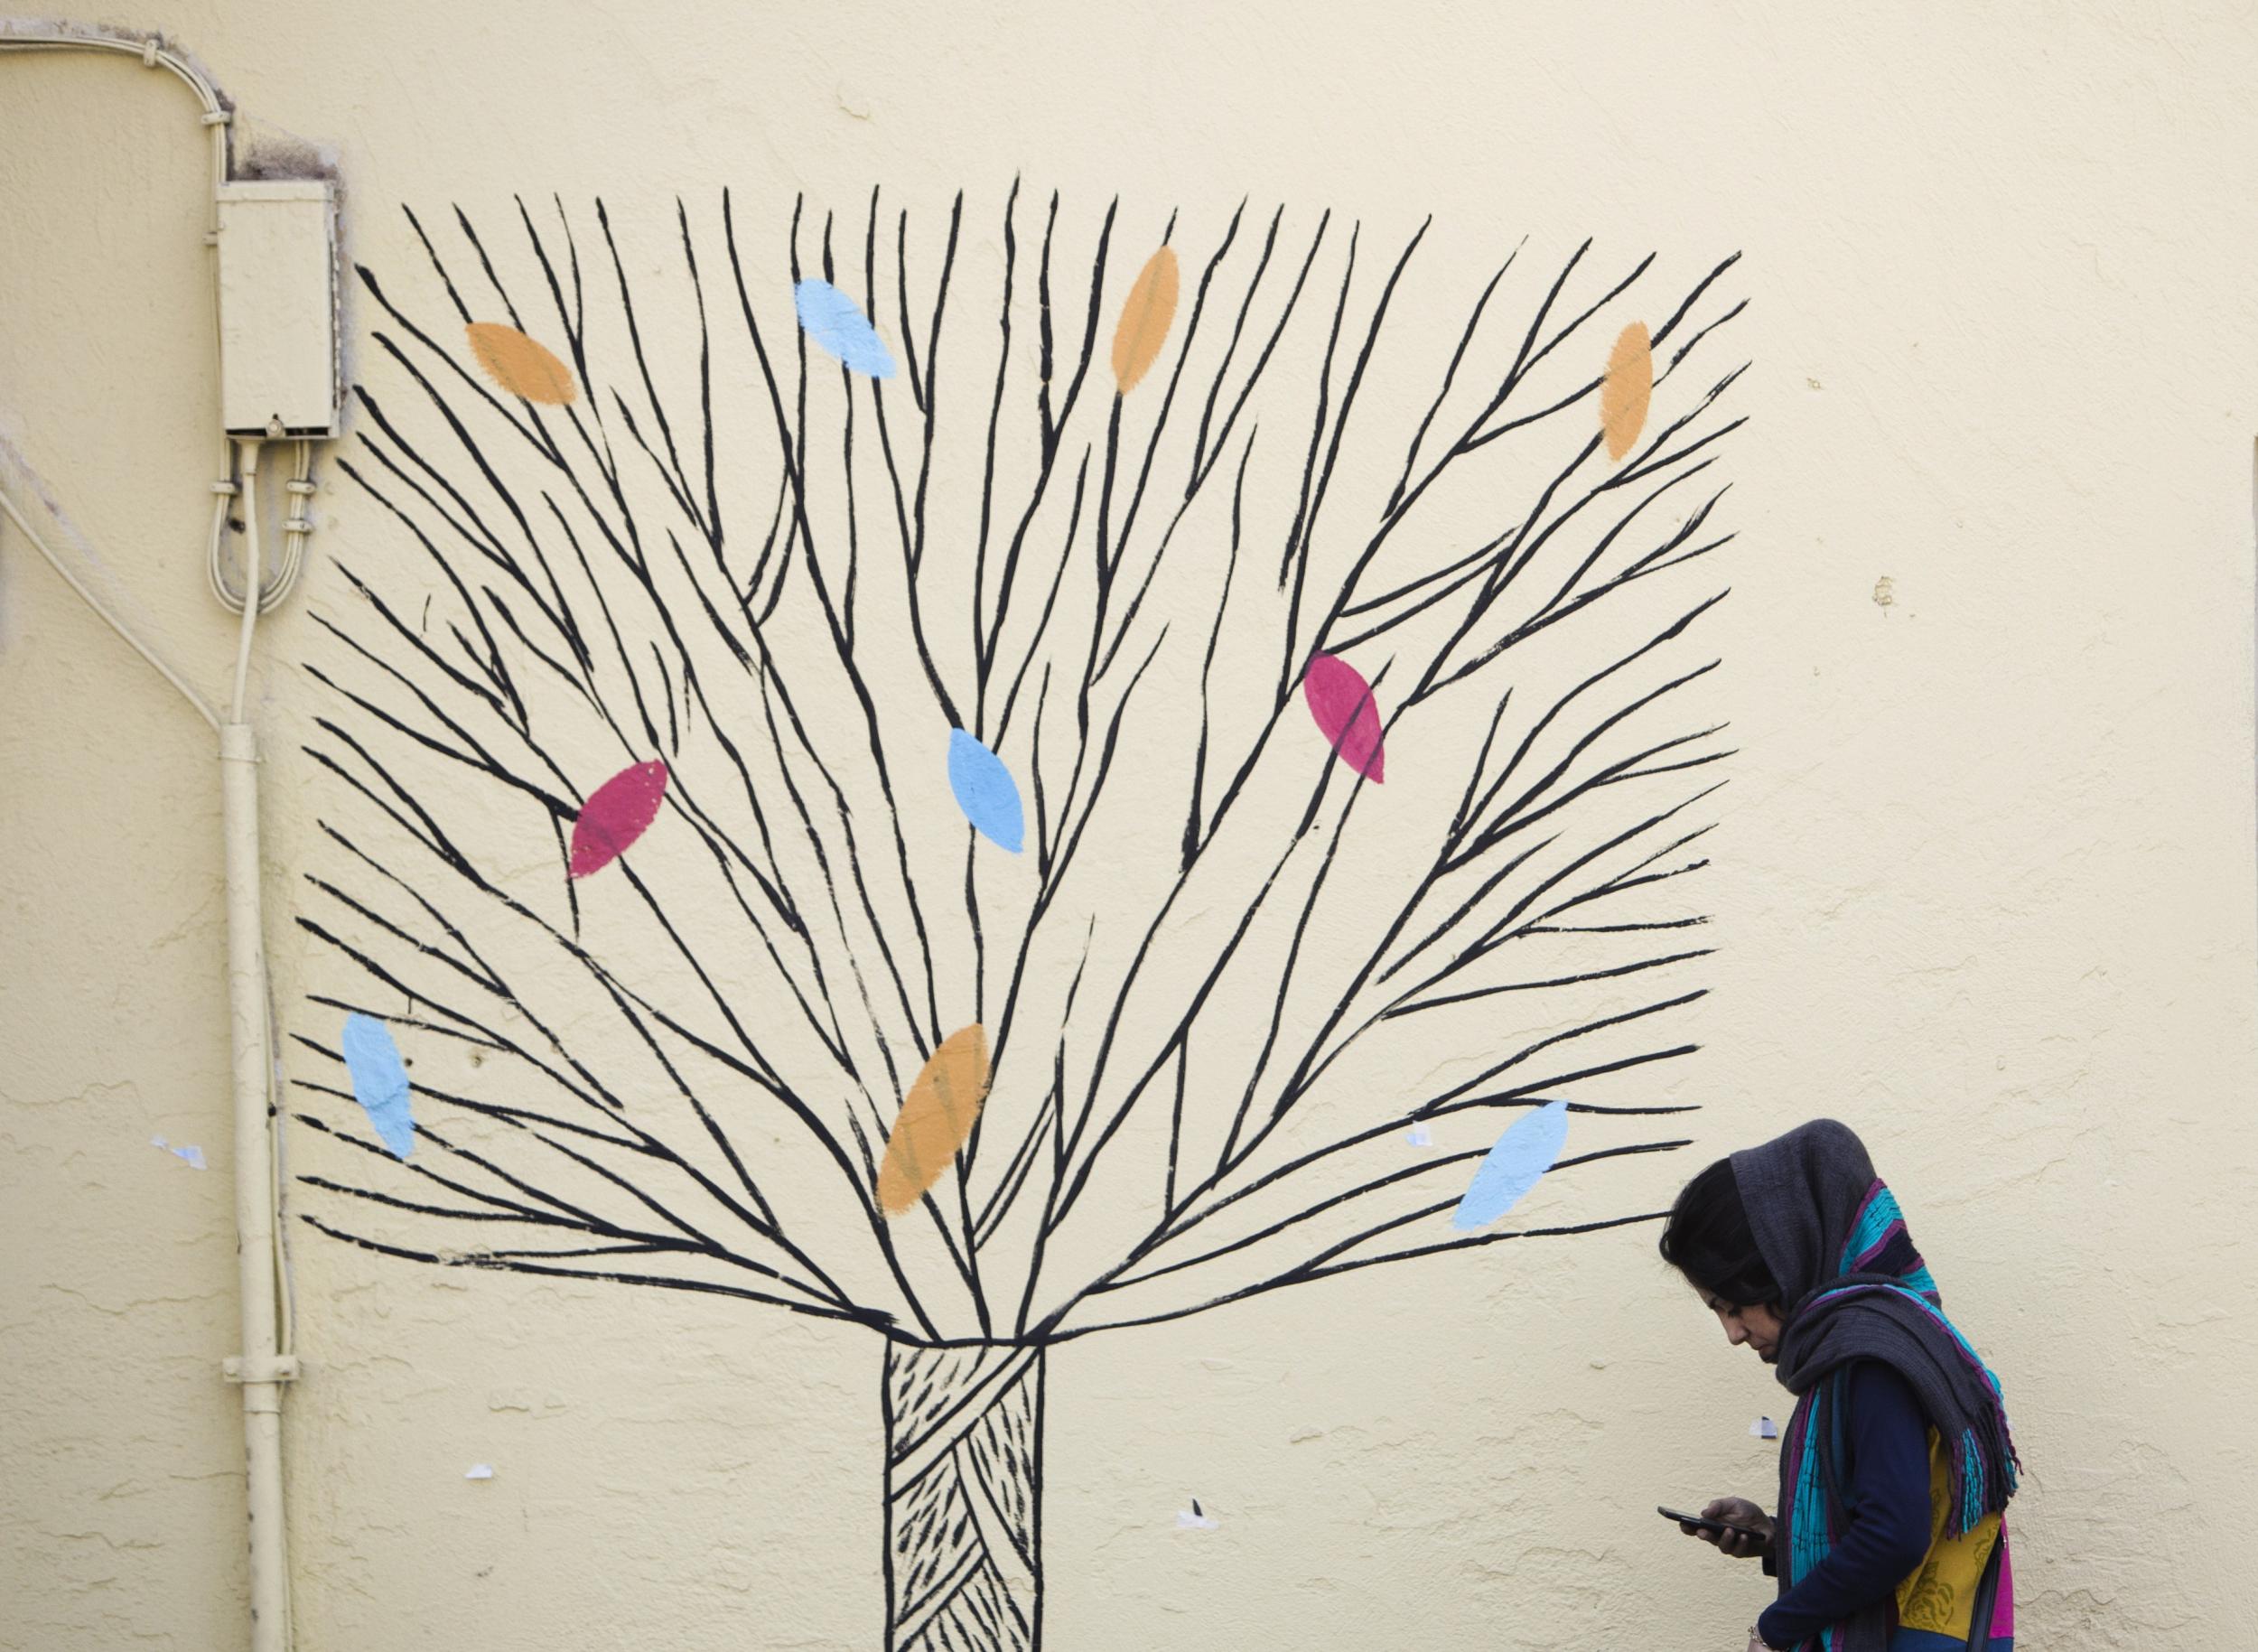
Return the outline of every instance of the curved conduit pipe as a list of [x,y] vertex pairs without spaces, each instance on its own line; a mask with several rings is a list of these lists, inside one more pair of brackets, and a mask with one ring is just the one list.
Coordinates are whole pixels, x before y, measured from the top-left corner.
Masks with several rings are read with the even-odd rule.
[[[257,477],[260,442],[245,439],[239,446],[245,548],[242,596],[227,588],[217,553],[229,500],[239,490],[231,476],[217,483],[209,560],[220,600],[242,611],[229,708],[224,719],[79,579],[12,501],[0,493],[0,509],[81,599],[181,693],[219,736],[225,870],[241,1353],[225,1363],[225,1376],[240,1386],[246,1450],[252,1652],[289,1652],[292,1641],[282,1470],[281,1414],[284,1386],[298,1376],[297,1359],[288,1350],[288,1293],[277,1240],[279,1190],[273,1130],[275,1103],[270,1003],[265,956],[259,859],[257,742],[246,713],[248,668],[257,615],[285,595],[308,526],[303,515],[310,444],[300,442],[282,570],[262,588]],[[218,247],[219,187],[229,180],[228,110],[205,76],[158,42],[78,33],[0,30],[0,51],[93,51],[124,52],[178,77],[198,98],[211,143],[212,203],[207,245]],[[219,324],[215,273],[213,325]]]

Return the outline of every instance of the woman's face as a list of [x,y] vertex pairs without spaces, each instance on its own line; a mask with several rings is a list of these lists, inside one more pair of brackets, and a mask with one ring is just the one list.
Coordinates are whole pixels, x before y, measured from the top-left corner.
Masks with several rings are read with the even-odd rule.
[[1694,1287],[1706,1307],[1715,1313],[1731,1345],[1749,1347],[1766,1365],[1777,1363],[1783,1321],[1772,1304],[1736,1305],[1699,1286]]

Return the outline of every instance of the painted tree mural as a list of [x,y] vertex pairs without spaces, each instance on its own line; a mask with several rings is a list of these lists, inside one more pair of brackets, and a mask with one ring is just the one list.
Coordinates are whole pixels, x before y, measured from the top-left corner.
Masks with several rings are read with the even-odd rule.
[[1732,257],[1656,296],[1653,255],[1601,274],[1589,242],[1546,263],[1518,247],[1486,281],[1421,280],[1425,228],[1377,253],[1355,226],[1236,210],[1187,249],[1178,218],[1134,229],[1117,203],[1079,219],[1015,188],[984,231],[888,209],[742,222],[729,196],[631,239],[605,210],[519,204],[504,225],[411,220],[430,269],[361,276],[372,324],[347,471],[372,499],[311,671],[329,698],[308,751],[327,789],[326,849],[300,923],[353,965],[301,1022],[301,1122],[335,1143],[303,1219],[325,1233],[414,1262],[698,1291],[861,1328],[882,1352],[888,1646],[896,1652],[1039,1645],[1043,1385],[1049,1349],[1376,1265],[1652,1218],[1559,1208],[1627,1157],[1684,1145],[1656,1133],[1703,945],[1685,895],[1723,747],[1693,709],[1711,660],[1692,634],[1712,605],[1729,371],[1703,342],[1743,307],[1719,289]]

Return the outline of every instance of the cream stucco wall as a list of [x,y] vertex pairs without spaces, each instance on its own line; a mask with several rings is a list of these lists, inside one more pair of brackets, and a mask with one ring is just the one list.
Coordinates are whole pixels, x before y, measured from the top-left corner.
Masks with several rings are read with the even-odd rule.
[[[2239,1648],[2253,1614],[2253,949],[2252,440],[2258,428],[2256,26],[2246,5],[1824,5],[467,6],[405,0],[383,7],[170,5],[116,20],[170,31],[235,99],[251,146],[292,134],[334,147],[352,257],[406,272],[418,256],[397,206],[506,214],[512,193],[591,198],[663,238],[676,195],[785,210],[795,190],[853,215],[872,184],[928,214],[963,187],[988,222],[1010,182],[1212,223],[1241,198],[1361,219],[1391,243],[1434,212],[1443,266],[1470,275],[1521,234],[1700,261],[1743,251],[1732,597],[1706,624],[1736,750],[1701,900],[1718,941],[1672,1099],[1701,1101],[1689,1153],[1641,1162],[1621,1197],[1659,1202],[1701,1160],[1824,1111],[1865,1133],[1958,1311],[2008,1381],[2029,1486],[2017,1508],[2024,1645]],[[1636,1229],[1367,1272],[1170,1325],[1067,1345],[1050,1359],[1045,1555],[1053,1647],[1738,1647],[1765,1585],[1671,1535],[1652,1504],[1771,1487],[1769,1451],[1746,1427],[1786,1399],[1688,1303]],[[49,1649],[226,1646],[241,1631],[240,1435],[218,1367],[235,1338],[216,781],[208,732],[0,527],[0,1132],[1,1645]],[[878,1637],[876,1344],[858,1332],[673,1294],[410,1267],[301,1233],[293,1239],[302,1383],[286,1428],[296,1623],[304,1647],[872,1647]],[[231,631],[198,566],[211,447],[198,130],[180,89],[127,61],[0,60],[0,484],[25,505],[47,488],[105,588],[216,694]],[[324,698],[298,667],[348,594],[324,555],[261,640],[271,933],[284,1015],[333,973],[291,925],[325,794],[295,748]],[[381,566],[397,533],[326,463],[316,548]],[[349,369],[371,372],[366,296],[349,296]],[[206,1149],[201,1176],[149,1145],[153,1134]],[[1220,1525],[1177,1529],[1190,1496]]]

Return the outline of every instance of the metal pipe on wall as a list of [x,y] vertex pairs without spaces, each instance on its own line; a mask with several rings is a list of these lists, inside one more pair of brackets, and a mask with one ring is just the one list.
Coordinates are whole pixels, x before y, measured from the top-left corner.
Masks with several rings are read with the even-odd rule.
[[285,1652],[289,1645],[287,1555],[282,1473],[281,1417],[283,1385],[297,1377],[297,1360],[279,1355],[275,1289],[276,1214],[273,1195],[273,1142],[268,1077],[270,1060],[259,860],[258,748],[255,732],[244,722],[231,720],[219,730],[234,1109],[235,1212],[238,1233],[242,1353],[229,1364],[229,1377],[240,1385],[246,1446],[252,1652]]
[[[245,593],[229,710],[224,721],[154,652],[88,590],[13,504],[0,495],[0,508],[88,605],[151,663],[218,731],[220,760],[234,1141],[234,1206],[238,1244],[239,1354],[225,1362],[224,1377],[240,1386],[245,1435],[251,1652],[288,1652],[292,1643],[281,1426],[284,1386],[298,1377],[297,1359],[283,1350],[268,985],[264,945],[259,828],[258,744],[246,716],[247,675],[261,589],[257,473],[259,442],[240,443],[245,540]],[[0,33],[0,51],[89,50],[131,53],[149,68],[169,70],[197,95],[211,140],[214,247],[219,234],[218,202],[229,172],[227,133],[231,118],[209,80],[153,35],[140,40],[68,31],[10,29]],[[232,483],[223,478],[212,528],[215,553]],[[286,537],[303,537],[303,499],[293,499]],[[309,492],[303,444],[294,493]]]

